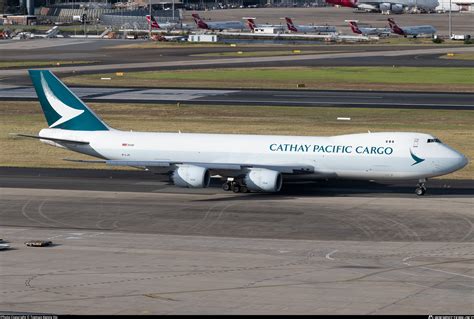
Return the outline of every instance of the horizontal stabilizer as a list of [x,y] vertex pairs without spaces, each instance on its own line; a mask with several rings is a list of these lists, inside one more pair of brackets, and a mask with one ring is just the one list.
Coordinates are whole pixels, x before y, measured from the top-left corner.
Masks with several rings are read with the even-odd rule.
[[91,144],[89,142],[85,141],[74,140],[66,139],[54,138],[48,137],[44,137],[33,135],[24,134],[14,133],[10,133],[10,135],[20,137],[34,138],[36,139],[47,140],[59,143],[68,143],[85,145]]

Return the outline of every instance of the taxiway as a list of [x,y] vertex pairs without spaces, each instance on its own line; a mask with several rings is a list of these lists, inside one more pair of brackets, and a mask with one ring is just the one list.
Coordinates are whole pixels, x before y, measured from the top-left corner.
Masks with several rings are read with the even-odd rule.
[[[121,103],[178,103],[216,105],[254,105],[277,106],[331,106],[379,108],[408,108],[413,109],[417,108],[436,109],[467,110],[474,110],[474,93],[401,92],[359,91],[345,91],[277,90],[248,90],[204,89],[150,88],[78,87],[71,87],[72,91],[85,101]],[[37,100],[36,93],[32,87],[5,85],[0,84],[0,100]]]
[[[408,190],[409,184],[395,185],[367,183],[299,185],[280,194],[240,194],[226,193],[216,187],[196,191],[176,188],[143,172],[21,169],[3,168],[0,175],[0,234],[14,249],[1,251],[0,267],[3,284],[0,288],[0,308],[17,311],[63,314],[251,314],[404,314],[473,313],[472,291],[474,287],[474,206],[472,181],[433,180],[426,197],[418,198]],[[53,240],[53,247],[38,248],[26,247],[22,242],[32,239]]]

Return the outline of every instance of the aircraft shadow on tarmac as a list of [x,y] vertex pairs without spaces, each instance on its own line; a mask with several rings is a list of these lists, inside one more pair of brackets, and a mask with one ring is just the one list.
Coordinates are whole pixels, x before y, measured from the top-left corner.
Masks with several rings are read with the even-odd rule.
[[[254,193],[240,194],[241,196],[236,196],[232,199],[226,198],[207,199],[204,201],[235,200],[267,200],[283,199],[286,197],[332,197],[357,196],[366,197],[383,196],[406,197],[411,197],[418,198],[414,193],[417,181],[400,183],[359,181],[345,180],[331,180],[327,181],[297,182],[286,182],[279,193]],[[474,188],[468,186],[469,181],[459,181],[461,187],[451,185],[453,181],[436,180],[427,182],[428,190],[425,197],[436,196],[474,196]],[[211,180],[210,188],[219,187],[221,182],[218,180]]]
[[[200,199],[205,201],[252,200],[270,200],[300,197],[343,197],[348,196],[371,197],[398,197],[417,198],[414,192],[418,181],[393,181],[377,182],[346,180],[325,180],[306,182],[285,182],[281,191],[277,193],[238,193],[226,192],[221,189],[222,181],[217,178],[213,178],[208,189],[187,189],[179,188],[170,183],[167,176],[151,174],[143,171],[132,171],[73,169],[19,168],[6,168],[0,168],[0,187],[60,189],[85,190],[103,190],[119,192],[142,192],[146,193],[155,192],[159,193],[192,194],[218,195],[222,194],[235,195],[230,196]],[[423,197],[442,196],[474,196],[474,180],[432,179],[427,182],[427,194]]]

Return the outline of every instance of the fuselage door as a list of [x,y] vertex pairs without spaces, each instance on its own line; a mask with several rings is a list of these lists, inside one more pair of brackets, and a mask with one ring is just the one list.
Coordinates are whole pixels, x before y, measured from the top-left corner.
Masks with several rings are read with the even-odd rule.
[[419,143],[419,139],[417,138],[414,139],[413,148],[417,148]]

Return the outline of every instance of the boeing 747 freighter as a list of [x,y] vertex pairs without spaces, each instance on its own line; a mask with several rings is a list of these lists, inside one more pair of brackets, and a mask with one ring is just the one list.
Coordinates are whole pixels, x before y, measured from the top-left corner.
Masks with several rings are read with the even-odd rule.
[[223,189],[238,192],[279,192],[283,182],[294,178],[315,179],[329,178],[375,180],[400,180],[415,179],[419,181],[415,194],[423,195],[426,189],[424,184],[427,178],[448,174],[464,167],[468,162],[465,156],[429,134],[406,132],[387,132],[354,134],[324,137],[308,136],[247,135],[233,134],[196,134],[123,131],[109,127],[53,74],[46,70],[30,70],[29,72],[49,127],[41,130],[38,135],[16,134],[22,136],[37,138],[44,143],[95,157],[101,160],[82,161],[144,168],[157,173],[168,174],[172,182],[178,187],[203,188],[208,186],[211,176],[218,175],[224,180]]

